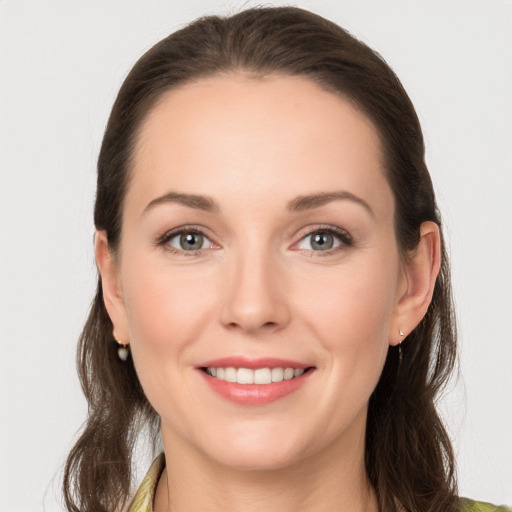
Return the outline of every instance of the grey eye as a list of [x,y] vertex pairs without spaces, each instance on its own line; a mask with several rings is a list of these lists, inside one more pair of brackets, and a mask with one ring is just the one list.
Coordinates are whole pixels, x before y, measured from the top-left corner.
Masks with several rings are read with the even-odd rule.
[[327,250],[333,248],[335,240],[333,234],[324,232],[318,232],[320,233],[315,233],[311,235],[311,239],[310,243],[312,250]]
[[302,239],[298,244],[298,248],[317,252],[326,251],[336,248],[345,243],[341,235],[327,230],[322,231],[316,231],[309,234]]
[[176,235],[169,240],[169,245],[177,249],[185,251],[197,251],[202,249],[209,245],[207,242],[209,242],[208,238],[200,233],[194,232],[187,232]]

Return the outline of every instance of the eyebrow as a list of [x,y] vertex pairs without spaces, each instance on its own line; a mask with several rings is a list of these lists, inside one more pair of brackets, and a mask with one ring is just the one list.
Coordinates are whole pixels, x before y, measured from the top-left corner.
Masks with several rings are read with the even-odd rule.
[[310,209],[318,208],[334,201],[343,200],[347,200],[355,203],[365,208],[372,217],[376,217],[374,212],[368,203],[358,196],[348,191],[336,191],[334,192],[323,192],[307,195],[297,197],[288,203],[287,208],[291,211],[302,211]]
[[[334,192],[322,192],[306,195],[299,196],[288,202],[287,209],[292,212],[303,211],[311,209],[318,208],[334,201],[347,200],[360,205],[365,208],[372,217],[376,216],[369,204],[357,195],[347,191],[336,191]],[[220,206],[211,198],[207,196],[174,192],[170,192],[153,200],[144,208],[143,214],[160,204],[173,203],[180,204],[187,207],[201,210],[212,213],[220,213]]]
[[157,205],[169,203],[176,203],[190,208],[197,209],[213,213],[219,213],[220,209],[217,203],[212,199],[206,196],[200,195],[182,193],[170,192],[153,200],[144,208],[143,214],[152,209]]

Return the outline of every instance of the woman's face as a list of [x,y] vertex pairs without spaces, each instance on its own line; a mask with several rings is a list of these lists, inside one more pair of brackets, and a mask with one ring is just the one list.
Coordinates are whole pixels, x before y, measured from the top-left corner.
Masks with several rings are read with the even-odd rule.
[[284,466],[313,457],[346,457],[362,448],[368,401],[381,373],[389,345],[398,342],[397,310],[406,286],[394,232],[394,199],[384,174],[378,134],[370,121],[347,100],[325,91],[306,79],[278,76],[255,78],[235,74],[205,79],[167,93],[144,122],[136,147],[133,172],[126,196],[119,254],[113,266],[109,309],[118,341],[129,342],[137,372],[149,401],[161,417],[164,444],[174,450],[186,450],[231,467],[259,469]]

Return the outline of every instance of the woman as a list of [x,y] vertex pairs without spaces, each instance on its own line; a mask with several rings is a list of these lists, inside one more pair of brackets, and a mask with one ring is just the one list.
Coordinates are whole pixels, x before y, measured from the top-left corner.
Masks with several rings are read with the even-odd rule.
[[119,510],[129,502],[133,448],[142,427],[148,425],[154,440],[161,433],[165,456],[158,457],[128,509],[132,511],[261,510],[441,511],[487,510],[484,505],[458,500],[452,448],[433,401],[454,367],[456,348],[448,265],[432,185],[424,161],[424,144],[414,108],[394,73],[375,53],[331,22],[296,8],[250,9],[229,18],[204,17],[160,42],[141,58],[124,82],[110,117],[99,158],[96,208],[96,258],[100,274],[97,294],[80,342],[80,372],[90,411],[86,428],[67,460],[64,488],[67,509],[83,511]]

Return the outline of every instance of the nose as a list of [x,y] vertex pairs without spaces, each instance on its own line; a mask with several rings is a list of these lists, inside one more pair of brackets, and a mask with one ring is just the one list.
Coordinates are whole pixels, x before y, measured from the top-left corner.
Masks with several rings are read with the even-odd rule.
[[223,297],[221,313],[221,323],[231,329],[239,329],[246,333],[254,333],[263,331],[270,332],[278,331],[287,325],[290,319],[290,314],[283,278],[282,269],[269,254],[241,254],[231,267],[226,280],[223,284]]

